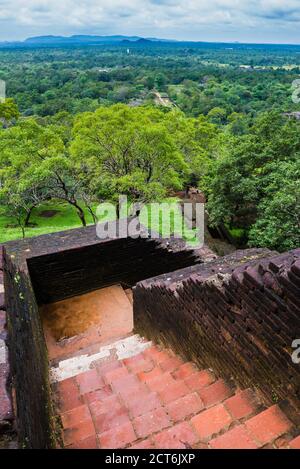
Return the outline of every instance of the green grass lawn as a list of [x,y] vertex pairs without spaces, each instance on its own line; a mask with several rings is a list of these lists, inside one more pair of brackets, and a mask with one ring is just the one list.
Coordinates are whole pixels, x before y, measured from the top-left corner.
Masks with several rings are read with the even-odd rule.
[[[174,209],[170,216],[161,209],[157,217],[152,212],[152,205],[149,210],[149,205],[146,204],[141,211],[139,218],[140,223],[150,230],[151,230],[164,236],[164,238],[168,238],[171,233],[182,235],[182,239],[186,241],[189,246],[197,247],[199,243],[196,230],[194,229],[190,229],[185,222],[181,214],[181,211],[177,205],[178,200],[178,199],[174,197],[164,198],[163,203],[170,205],[170,203]],[[98,221],[103,223],[109,221],[113,221],[116,217],[111,213],[107,213],[103,216],[100,217],[98,212]],[[132,215],[132,211],[129,205],[127,214]],[[127,215],[121,215],[121,218]],[[173,207],[177,206],[177,210]]]
[[[76,211],[71,205],[62,201],[52,201],[54,200],[42,204],[33,210],[30,222],[33,226],[26,228],[26,237],[31,237],[53,232],[61,231],[82,226]],[[22,238],[22,233],[20,228],[16,224],[14,217],[7,215],[4,211],[4,209],[0,210],[0,243]],[[42,216],[42,213],[49,210],[58,211],[55,215],[51,217]],[[92,217],[85,209],[86,220],[88,224],[93,222]]]
[[245,244],[245,240],[247,239],[247,230],[243,229],[244,228],[231,227],[227,224],[225,224],[225,226],[229,233],[232,238],[237,245],[244,244]]
[[[145,226],[162,235],[166,238],[168,237],[170,232],[176,234],[182,234],[182,238],[186,241],[188,245],[192,246],[196,246],[198,242],[196,235],[196,229],[189,229],[183,218],[180,209],[172,211],[170,218],[164,214],[162,209],[160,212],[159,217],[153,218],[151,210],[147,211],[142,210],[139,218],[141,223]],[[169,203],[173,205],[177,200],[174,198],[169,198],[164,200],[164,203]]]
[[[62,231],[82,226],[75,208],[69,204],[62,201],[53,200],[42,204],[33,210],[30,220],[30,227],[26,228],[25,233],[26,238],[59,231]],[[142,209],[140,217],[140,222],[150,229],[167,237],[169,232],[169,225],[172,232],[176,232],[178,227],[183,227],[183,237],[189,245],[196,246],[198,241],[195,235],[195,230],[189,229],[183,221],[179,210],[175,211],[170,221],[160,213],[158,219],[151,218],[151,214]],[[13,216],[8,216],[4,209],[0,210],[0,243],[22,238],[22,231],[17,225]],[[87,224],[93,224],[92,217],[88,211],[84,208]],[[100,222],[110,221],[114,218],[107,216],[100,219]],[[45,216],[46,211],[57,211],[53,216]],[[177,200],[173,198],[164,200],[165,203],[173,203]],[[97,203],[94,207],[96,210]]]

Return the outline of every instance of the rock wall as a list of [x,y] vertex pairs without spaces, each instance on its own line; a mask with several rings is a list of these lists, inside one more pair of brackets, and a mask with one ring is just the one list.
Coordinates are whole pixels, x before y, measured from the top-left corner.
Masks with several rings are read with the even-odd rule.
[[19,441],[22,448],[52,448],[55,444],[55,433],[48,370],[48,357],[37,304],[29,276],[13,264],[10,259],[5,257],[5,274],[4,278],[8,328],[8,341],[12,383],[15,395],[16,411],[16,419]]
[[0,440],[3,433],[11,432],[12,429],[13,415],[10,392],[10,371],[8,358],[7,339],[7,326],[4,296],[4,284],[2,258],[2,248],[0,245]]
[[233,378],[242,388],[253,386],[259,388],[263,397],[268,403],[287,398],[294,406],[299,406],[300,394],[300,365],[292,362],[292,342],[296,339],[300,339],[300,249],[280,255],[262,250],[251,250],[241,251],[217,260],[146,280],[137,284],[133,290],[134,304],[134,321],[136,331],[154,340],[170,346],[187,359],[196,361],[202,367],[211,367],[221,376],[227,379]]

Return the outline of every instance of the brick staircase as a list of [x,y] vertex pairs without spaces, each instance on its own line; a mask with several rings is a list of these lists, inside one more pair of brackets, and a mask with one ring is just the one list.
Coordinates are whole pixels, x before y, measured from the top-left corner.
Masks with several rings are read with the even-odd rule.
[[79,448],[182,449],[186,448],[213,449],[300,448],[300,433],[277,405],[266,408],[262,406],[256,394],[250,389],[240,390],[222,380],[216,378],[211,370],[200,370],[192,363],[185,363],[170,350],[146,343],[143,350],[128,358],[120,359],[116,354],[107,361],[89,365],[89,369],[81,373],[70,372],[72,376],[66,379],[60,379],[54,385],[63,431],[63,439],[65,448]]
[[[120,287],[100,292],[99,300],[107,314],[107,330],[111,329],[112,324],[119,326],[112,330],[117,335],[104,344],[98,338],[95,344],[93,335],[88,339],[84,333],[63,345],[48,343],[52,357],[52,376],[54,395],[61,420],[63,441],[66,448],[91,448],[172,449],[197,448],[201,449],[236,448],[287,448],[300,449],[300,432],[276,404],[265,409],[254,390],[238,390],[233,385],[216,378],[212,370],[200,370],[192,363],[185,363],[171,351],[154,345],[131,333],[120,339],[118,333],[132,327],[130,315],[132,311],[120,296]],[[12,420],[12,410],[6,384],[9,371],[7,358],[4,302],[2,274],[0,265],[0,429]],[[16,447],[13,437],[9,436],[4,447]],[[131,290],[121,293],[128,302],[132,302]],[[113,295],[114,309],[104,295],[108,292]],[[86,309],[90,310],[90,303],[86,303]],[[104,323],[102,318],[102,337]]]

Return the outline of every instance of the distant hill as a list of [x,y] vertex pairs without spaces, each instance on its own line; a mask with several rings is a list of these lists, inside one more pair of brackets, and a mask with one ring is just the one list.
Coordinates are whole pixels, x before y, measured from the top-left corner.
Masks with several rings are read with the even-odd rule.
[[66,43],[83,43],[106,42],[104,43],[111,42],[120,42],[125,39],[131,41],[136,41],[140,39],[140,37],[134,36],[123,36],[119,35],[109,36],[80,35],[74,35],[69,37],[61,36],[53,36],[40,36],[27,38],[24,42],[33,44],[34,43],[43,44]]
[[140,43],[163,42],[169,42],[168,40],[155,38],[144,38],[137,36],[129,36],[117,35],[107,36],[85,35],[74,35],[69,37],[63,36],[56,36],[51,35],[47,36],[40,36],[27,38],[22,44],[29,45],[48,45],[77,44],[85,44],[108,43],[115,43],[124,42],[129,43],[136,42]]
[[141,38],[137,40],[138,43],[145,44],[150,43],[155,41],[151,39]]
[[161,43],[165,44],[170,43],[178,43],[178,41],[158,38],[145,38],[138,36],[112,35],[108,36],[88,35],[57,36],[54,35],[47,35],[43,36],[30,37],[22,41],[6,41],[0,42],[0,48],[35,48],[42,47],[40,48],[54,47],[91,46],[100,44],[107,45],[123,45],[134,45],[132,44],[141,45],[150,45],[154,43],[158,44]]
[[137,36],[115,35],[106,36],[92,35],[80,35],[64,36],[46,35],[44,36],[29,37],[23,41],[6,41],[0,42],[0,48],[30,48],[72,47],[100,45],[126,45],[149,46],[157,44],[162,45],[166,45],[170,44],[175,47],[182,47],[187,48],[187,51],[197,48],[212,49],[219,50],[224,49],[243,50],[253,49],[260,50],[295,50],[299,51],[300,45],[278,44],[241,43],[237,42],[232,43],[196,41],[183,41],[151,37],[147,38]]

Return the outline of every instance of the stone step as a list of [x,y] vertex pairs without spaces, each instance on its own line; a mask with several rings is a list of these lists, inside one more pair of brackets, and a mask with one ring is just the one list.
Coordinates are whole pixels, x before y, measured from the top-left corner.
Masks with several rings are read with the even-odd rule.
[[200,370],[193,363],[185,362],[171,351],[142,341],[138,336],[132,336],[131,343],[145,344],[145,348],[141,350],[131,348],[132,353],[126,357],[122,354],[104,363],[94,362],[90,369],[66,379],[58,379],[54,386],[63,429],[63,440],[66,448],[101,448],[162,449],[205,448],[209,449],[226,448],[295,448],[300,446],[299,431],[280,409],[277,404],[267,408],[262,405],[254,390],[240,390],[216,377],[212,370]]
[[52,382],[56,382],[73,377],[81,373],[88,371],[96,366],[100,366],[117,360],[125,359],[138,354],[149,348],[152,344],[151,342],[147,342],[138,335],[132,335],[103,346],[98,346],[97,352],[90,354],[86,353],[77,355],[70,358],[59,361],[57,365],[50,368],[50,379]]

